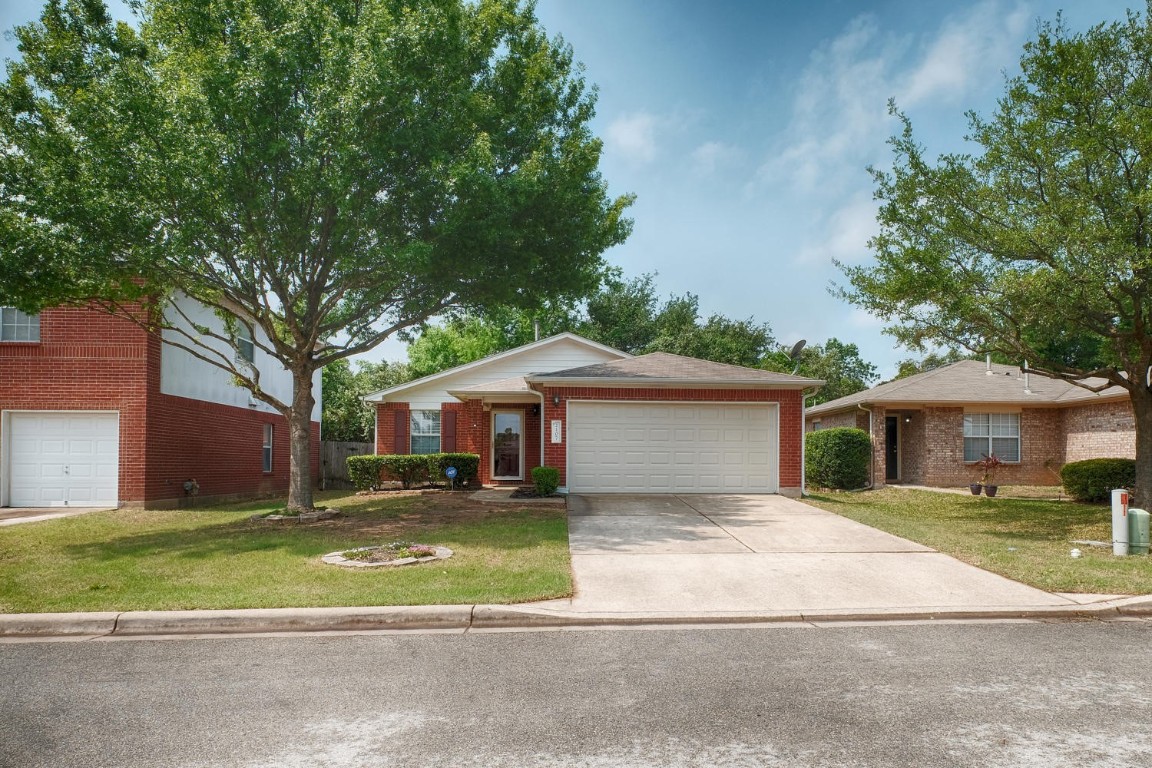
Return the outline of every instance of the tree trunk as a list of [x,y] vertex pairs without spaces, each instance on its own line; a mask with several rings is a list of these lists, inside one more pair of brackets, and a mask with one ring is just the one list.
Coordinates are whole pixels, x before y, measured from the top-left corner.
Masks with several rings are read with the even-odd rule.
[[311,477],[311,416],[315,401],[312,391],[312,371],[293,371],[293,397],[291,410],[288,414],[290,442],[290,468],[289,491],[287,506],[288,510],[310,511],[314,508],[313,491]]
[[1132,505],[1145,509],[1152,507],[1152,392],[1147,387],[1137,386],[1131,392],[1131,401],[1134,415],[1136,444],[1135,463],[1135,485],[1132,495]]

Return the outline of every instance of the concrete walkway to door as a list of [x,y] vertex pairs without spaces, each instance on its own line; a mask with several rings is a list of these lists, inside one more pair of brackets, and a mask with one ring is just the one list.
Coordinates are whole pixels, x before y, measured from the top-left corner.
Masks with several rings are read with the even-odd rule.
[[795,611],[803,614],[900,611],[922,614],[929,612],[1075,606],[1077,602],[1008,580],[925,547],[788,498],[772,495],[585,495],[569,496],[570,539],[576,594],[565,609],[581,613],[756,614]]

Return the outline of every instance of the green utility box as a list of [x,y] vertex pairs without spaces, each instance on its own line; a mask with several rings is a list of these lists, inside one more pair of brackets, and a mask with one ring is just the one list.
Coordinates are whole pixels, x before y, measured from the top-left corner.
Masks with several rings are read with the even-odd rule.
[[1129,553],[1133,555],[1145,555],[1149,554],[1150,536],[1150,516],[1148,512],[1141,509],[1129,508]]

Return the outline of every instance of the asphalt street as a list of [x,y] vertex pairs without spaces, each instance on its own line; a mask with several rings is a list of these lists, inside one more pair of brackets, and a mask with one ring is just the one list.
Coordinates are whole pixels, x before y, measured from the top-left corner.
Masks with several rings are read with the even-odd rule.
[[311,768],[377,766],[665,766],[979,766],[987,768],[1152,766],[1152,698],[1146,650],[1152,641],[1152,621],[982,623],[569,631],[315,635],[0,643],[0,766],[127,766]]

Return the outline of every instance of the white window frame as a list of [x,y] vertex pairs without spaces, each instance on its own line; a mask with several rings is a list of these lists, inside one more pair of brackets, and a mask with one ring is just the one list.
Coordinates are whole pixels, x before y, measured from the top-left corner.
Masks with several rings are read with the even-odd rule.
[[237,358],[242,361],[253,364],[255,357],[255,345],[252,330],[246,323],[240,322],[237,325],[237,329],[235,337],[235,346]]
[[[29,314],[10,306],[0,306],[0,342],[9,343],[38,343],[40,339],[40,321],[39,314]],[[25,338],[20,338],[21,334]]]
[[[441,453],[442,439],[441,428],[442,422],[440,409],[412,409],[409,413],[409,450],[411,454],[423,455]],[[435,437],[435,450],[416,450],[416,439],[420,438],[427,441]],[[417,426],[421,428],[418,432]],[[417,417],[417,413],[422,415]]]
[[[973,464],[985,456],[994,453],[1006,464],[1019,464],[1022,460],[1021,422],[1019,413],[989,412],[965,413],[963,423],[963,454],[965,463]],[[995,451],[995,441],[1015,440],[1015,459],[1005,458],[1005,453]],[[970,442],[983,441],[983,446],[976,451],[979,455],[971,457],[968,448]]]
[[262,451],[262,468],[264,473],[271,473],[273,470],[273,449],[274,425],[266,422],[263,426]]

